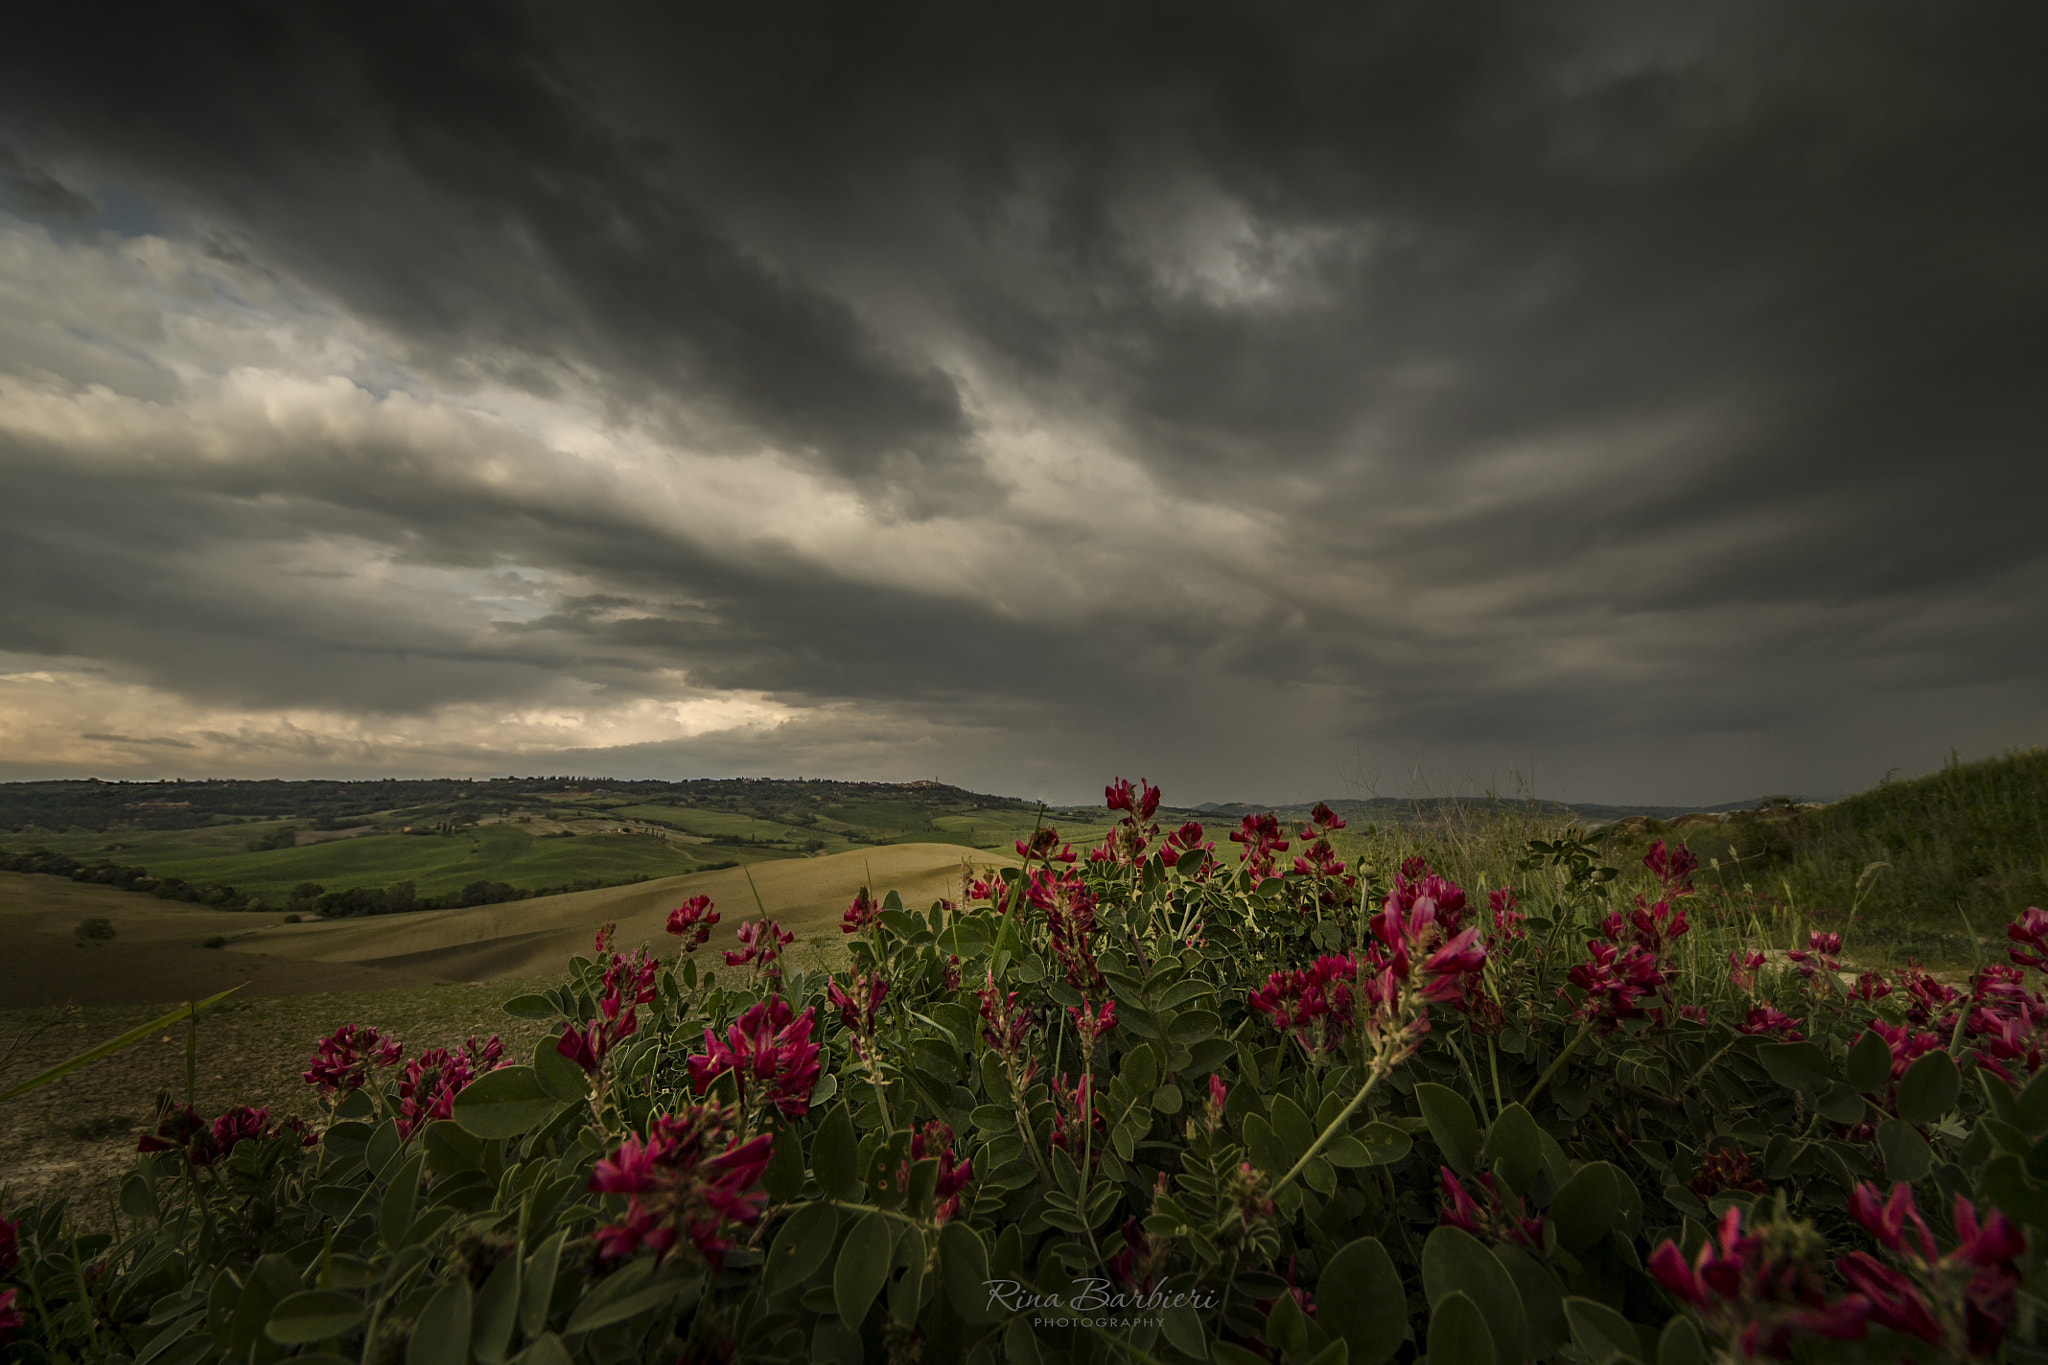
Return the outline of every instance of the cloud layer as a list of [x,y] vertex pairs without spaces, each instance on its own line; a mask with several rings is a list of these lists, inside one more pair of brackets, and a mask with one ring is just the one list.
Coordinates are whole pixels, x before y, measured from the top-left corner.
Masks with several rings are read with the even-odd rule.
[[1962,753],[2040,741],[2048,694],[2042,459],[2048,290],[2043,21],[2029,10],[1375,6],[1339,12],[1180,6],[1099,11],[477,9],[246,7],[145,17],[116,34],[53,6],[0,59],[0,776],[554,771],[921,776],[1074,799],[1115,771],[1145,772],[1191,802],[1498,783],[1512,770],[1563,797],[1709,802],[1780,788],[1827,793]]

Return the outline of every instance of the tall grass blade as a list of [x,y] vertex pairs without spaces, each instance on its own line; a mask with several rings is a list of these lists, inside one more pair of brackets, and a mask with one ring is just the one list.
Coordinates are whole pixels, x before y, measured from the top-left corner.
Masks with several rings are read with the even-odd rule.
[[76,1069],[108,1055],[141,1039],[151,1033],[189,1017],[196,1021],[198,1012],[211,1006],[242,988],[242,983],[196,1003],[189,1002],[158,1018],[102,1043],[0,1093],[0,1101],[10,1099],[63,1076]]

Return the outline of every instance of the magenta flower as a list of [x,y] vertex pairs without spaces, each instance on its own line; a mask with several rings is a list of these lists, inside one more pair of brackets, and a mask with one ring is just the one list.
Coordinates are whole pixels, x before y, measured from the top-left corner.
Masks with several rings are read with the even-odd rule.
[[748,1008],[728,1029],[723,1041],[705,1028],[706,1054],[690,1057],[688,1064],[693,1092],[703,1094],[715,1078],[729,1070],[734,1074],[743,1098],[751,1092],[790,1119],[802,1117],[808,1110],[810,1093],[818,1078],[820,1045],[810,1040],[815,1008],[809,1007],[793,1018],[788,1001],[776,997]]
[[1006,1059],[1013,1058],[1021,1048],[1028,1030],[1034,1021],[1028,1005],[1018,1005],[1016,992],[1010,992],[1006,997],[997,991],[991,968],[986,985],[978,990],[979,1013],[983,1023],[983,1036],[986,1043]]
[[683,938],[682,951],[687,954],[692,953],[707,941],[712,929],[720,921],[710,896],[699,894],[670,911],[665,932]]
[[1739,1032],[1750,1035],[1769,1036],[1787,1042],[1803,1041],[1803,1034],[1797,1028],[1798,1020],[1768,1005],[1759,1005],[1750,1009],[1744,1022],[1737,1026]]
[[1961,997],[1961,993],[1937,980],[1920,965],[1910,960],[1898,973],[1900,984],[1912,1001],[1907,1013],[1908,1020],[1915,1025],[1925,1025],[1942,1014]]
[[482,1045],[471,1035],[460,1052],[441,1047],[430,1049],[406,1065],[399,1087],[399,1113],[395,1122],[401,1139],[407,1139],[427,1123],[451,1118],[454,1099],[481,1073],[502,1064],[503,1045],[495,1033]]
[[1864,971],[1858,977],[1849,993],[1852,998],[1865,1002],[1871,1002],[1891,993],[1892,988],[1877,971]]
[[1465,889],[1425,868],[1421,876],[1412,879],[1404,873],[1398,876],[1383,902],[1381,911],[1370,920],[1372,931],[1391,948],[1405,942],[1411,951],[1435,937],[1452,937],[1460,931],[1467,904]]
[[1821,1245],[1808,1228],[1798,1224],[1741,1230],[1741,1209],[1729,1208],[1690,1264],[1674,1242],[1666,1239],[1649,1256],[1646,1267],[1671,1294],[1697,1311],[1709,1328],[1749,1358],[1791,1359],[1792,1343],[1806,1333],[1845,1340],[1864,1337],[1870,1302],[1858,1293],[1830,1300],[1814,1260]]
[[1125,811],[1141,823],[1151,820],[1159,807],[1161,796],[1160,790],[1141,779],[1138,792],[1134,790],[1127,779],[1119,778],[1105,789],[1105,804],[1108,809]]
[[879,922],[880,907],[872,898],[867,887],[863,886],[842,914],[841,933],[852,934],[863,932]]
[[1807,949],[1788,951],[1787,957],[1794,965],[1804,980],[1813,980],[1819,971],[1839,972],[1841,968],[1839,957],[1841,938],[1839,934],[1809,931]]
[[1583,992],[1583,999],[1574,1016],[1594,1023],[1601,1033],[1611,1032],[1622,1021],[1643,1017],[1644,1011],[1636,1002],[1643,994],[1660,990],[1667,980],[1649,953],[1636,944],[1621,950],[1600,941],[1588,941],[1589,960],[1573,966],[1567,973],[1568,980]]
[[772,966],[785,947],[794,940],[794,934],[785,930],[774,920],[764,918],[741,923],[735,934],[742,948],[724,951],[724,960],[729,967],[754,964],[776,976],[780,969]]
[[347,1093],[361,1087],[366,1082],[370,1066],[394,1066],[402,1056],[402,1046],[397,1039],[382,1039],[376,1029],[359,1027],[350,1022],[338,1028],[329,1036],[317,1041],[307,1070],[301,1075],[305,1082],[317,1087],[325,1097]]
[[0,1345],[4,1345],[10,1337],[24,1325],[25,1319],[21,1311],[15,1306],[18,1292],[15,1288],[0,1290]]
[[1755,973],[1766,963],[1766,954],[1757,950],[1744,951],[1737,949],[1728,951],[1727,958],[1730,965],[1730,976],[1733,983],[1746,991],[1755,985]]
[[2033,967],[2048,973],[2048,912],[2039,907],[2028,907],[2018,919],[2008,925],[2008,937],[2014,944],[2023,945],[2007,950],[2011,961],[2022,967]]
[[865,1055],[875,1029],[878,1008],[888,993],[889,984],[882,976],[857,974],[850,983],[851,990],[844,990],[835,982],[827,982],[828,1002],[838,1009],[842,1025],[856,1035],[856,1044]]
[[1674,909],[1667,899],[1648,904],[1642,897],[1637,897],[1635,907],[1628,920],[1636,944],[1650,954],[1661,958],[1669,945],[1690,931],[1686,912],[1682,907]]
[[[1050,1077],[1050,1089],[1056,1111],[1048,1149],[1065,1150],[1070,1156],[1079,1158],[1085,1145],[1089,1151],[1090,1168],[1099,1163],[1107,1143],[1107,1125],[1104,1115],[1093,1103],[1093,1077],[1084,1072],[1070,1088],[1059,1075]],[[1091,1127],[1093,1138],[1087,1135]]]
[[1027,840],[1021,839],[1014,842],[1018,856],[1028,862],[1034,858],[1048,864],[1055,861],[1071,864],[1077,859],[1070,845],[1062,843],[1056,827],[1042,826]]
[[1544,1218],[1528,1215],[1522,1197],[1513,1195],[1512,1208],[1490,1174],[1481,1172],[1477,1178],[1486,1198],[1483,1204],[1475,1200],[1466,1190],[1448,1166],[1440,1166],[1440,1189],[1445,1202],[1438,1215],[1441,1224],[1460,1228],[1476,1237],[1519,1243],[1541,1254],[1544,1247]]
[[1502,887],[1489,892],[1488,899],[1491,922],[1491,937],[1497,941],[1508,942],[1523,941],[1527,936],[1523,914],[1516,908],[1519,902],[1515,893],[1511,888]]
[[1667,846],[1663,840],[1655,840],[1642,862],[1662,883],[1667,897],[1692,893],[1689,876],[1698,866],[1696,857],[1682,844]]
[[1242,816],[1239,828],[1227,834],[1229,841],[1245,846],[1240,854],[1241,863],[1254,883],[1273,875],[1277,854],[1287,851],[1290,846],[1276,815],[1269,812]]
[[1085,1045],[1091,1044],[1111,1031],[1116,1025],[1115,1003],[1113,999],[1105,999],[1099,1011],[1090,1014],[1088,1001],[1084,998],[1083,1006],[1068,1007],[1068,1012]]
[[1026,891],[1028,903],[1044,912],[1052,951],[1061,966],[1064,980],[1076,989],[1086,992],[1098,989],[1103,981],[1090,943],[1095,930],[1096,899],[1078,872],[1041,870],[1032,874]]
[[1901,1078],[1913,1062],[1926,1053],[1942,1046],[1943,1040],[1937,1033],[1926,1031],[1915,1032],[1908,1024],[1891,1024],[1881,1019],[1872,1018],[1868,1030],[1876,1033],[1886,1042],[1891,1054],[1891,1079],[1895,1082]]
[[767,1196],[757,1186],[773,1152],[773,1136],[765,1133],[741,1142],[735,1133],[733,1112],[725,1106],[699,1103],[676,1115],[656,1115],[645,1138],[629,1134],[617,1150],[596,1163],[588,1186],[594,1192],[629,1196],[623,1220],[600,1227],[596,1234],[598,1255],[611,1260],[645,1247],[663,1258],[682,1235],[687,1238],[715,1272],[722,1269],[724,1255],[733,1243],[723,1234],[727,1225],[754,1223]]
[[1871,1303],[1871,1318],[1885,1326],[1946,1349],[1950,1356],[1994,1354],[2016,1309],[2014,1293],[2020,1279],[2014,1260],[2027,1249],[2024,1236],[1998,1211],[1980,1223],[1977,1209],[1961,1193],[1955,1196],[1952,1212],[1959,1243],[1944,1255],[1916,1206],[1911,1186],[1899,1183],[1881,1203],[1874,1186],[1862,1182],[1851,1195],[1849,1211],[1899,1263],[1899,1268],[1888,1267],[1866,1252],[1854,1252],[1836,1262],[1837,1268]]
[[[933,1220],[942,1225],[957,1214],[960,1204],[960,1195],[973,1176],[973,1162],[956,1159],[951,1127],[940,1120],[931,1120],[912,1133],[909,1158],[911,1162],[934,1158],[938,1163],[934,1195]],[[908,1188],[908,1165],[902,1173],[902,1184]]]

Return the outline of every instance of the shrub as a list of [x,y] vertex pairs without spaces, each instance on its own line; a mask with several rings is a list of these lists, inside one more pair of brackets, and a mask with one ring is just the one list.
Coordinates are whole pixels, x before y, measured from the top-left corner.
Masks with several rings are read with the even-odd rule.
[[215,935],[203,940],[202,947],[210,949],[217,949],[225,947],[229,939],[222,935]]
[[109,919],[102,917],[90,917],[79,922],[74,929],[75,938],[81,942],[91,941],[100,942],[109,941],[115,938],[116,934],[115,928]]
[[1659,840],[1624,874],[1571,832],[1522,849],[1519,886],[1480,893],[1382,839],[1341,861],[1326,808],[1298,829],[1252,814],[1229,833],[1234,860],[1198,824],[1159,829],[1157,790],[1118,783],[1107,796],[1124,821],[1084,857],[1046,828],[1019,844],[1023,867],[976,879],[921,913],[863,890],[843,915],[850,967],[826,976],[789,961],[790,934],[766,918],[747,921],[716,972],[698,960],[718,913],[702,896],[672,912],[675,957],[617,950],[608,930],[555,987],[506,1002],[508,1013],[557,1024],[531,1057],[505,1058],[496,1038],[408,1051],[373,1028],[344,1024],[308,1060],[330,1117],[307,1131],[243,1107],[209,1117],[165,1098],[120,1193],[125,1237],[78,1236],[60,1206],[19,1209],[22,1335],[41,1359],[275,1359],[292,1350],[377,1360],[674,1361],[678,1359],[1410,1361],[1426,1349],[1431,1365],[1653,1360],[2038,1358],[2039,1240],[2048,1234],[2048,1080],[2037,1079],[2048,1025],[2048,914],[2030,909],[2010,928],[2011,958],[1956,988],[1914,968],[1847,979],[1838,935],[1814,931],[1787,952],[1745,940],[1746,922],[1693,892],[1691,853]]

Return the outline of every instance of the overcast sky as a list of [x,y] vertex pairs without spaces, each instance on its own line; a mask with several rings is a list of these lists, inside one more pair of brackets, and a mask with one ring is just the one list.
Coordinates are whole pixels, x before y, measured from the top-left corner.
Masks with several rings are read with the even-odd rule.
[[1226,5],[747,6],[39,5],[15,14],[0,53],[0,777],[558,773],[922,778],[1068,801],[1143,773],[1184,803],[1517,787],[1568,799],[1709,804],[1781,791],[1824,796],[2048,737],[2048,80],[2048,11],[2036,5]]

